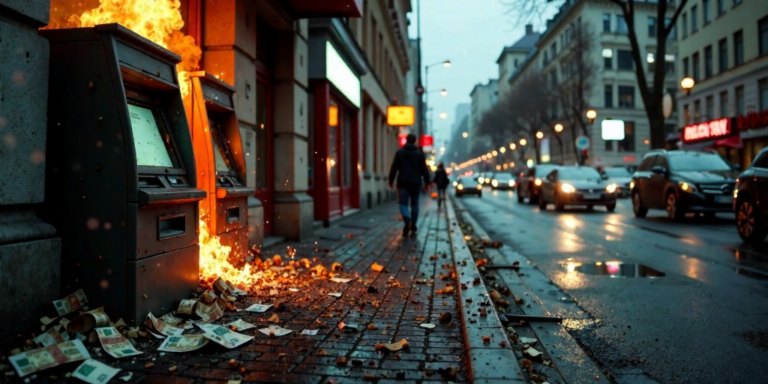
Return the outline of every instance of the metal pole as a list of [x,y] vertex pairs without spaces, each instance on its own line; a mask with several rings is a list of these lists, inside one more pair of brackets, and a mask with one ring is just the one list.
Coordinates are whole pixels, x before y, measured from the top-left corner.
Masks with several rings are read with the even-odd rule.
[[[430,90],[429,92],[428,81],[429,77],[428,76],[429,68],[428,64],[426,67],[425,65],[425,80],[424,78],[425,86],[425,100],[426,108],[431,108],[431,107],[428,102],[429,96]],[[428,134],[432,127],[431,126],[432,123],[431,118],[432,114],[428,114],[429,118],[429,123],[426,128],[424,134]]]
[[[418,50],[418,66],[419,70],[418,79],[418,84],[421,85],[422,84],[421,73],[422,55],[421,36],[421,15],[420,6],[421,0],[417,0],[417,28]],[[424,123],[426,119],[425,104],[420,94],[419,98],[420,110],[421,113],[418,131],[419,136],[422,136],[424,131]]]

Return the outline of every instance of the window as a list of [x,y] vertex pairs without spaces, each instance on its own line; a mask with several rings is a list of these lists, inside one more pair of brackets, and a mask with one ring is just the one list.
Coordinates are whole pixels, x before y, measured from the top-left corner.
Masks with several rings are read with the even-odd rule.
[[759,80],[758,85],[759,93],[759,97],[760,111],[768,110],[768,77],[763,79]]
[[722,15],[725,11],[725,0],[717,0],[717,7],[718,15]]
[[[670,30],[669,35],[668,33],[667,39],[672,40],[676,40],[676,28],[673,26]],[[665,28],[669,26],[671,22],[671,18],[666,18],[665,21]]]
[[624,124],[624,139],[617,142],[618,144],[617,152],[631,152],[635,151],[635,142],[634,127],[634,123],[629,121],[625,121]]
[[646,59],[648,66],[648,72],[653,73],[655,69],[655,54],[650,52],[648,53],[647,54],[647,59]]
[[719,64],[718,62],[719,68],[719,73],[725,72],[728,68],[728,46],[727,39],[723,38],[718,43],[718,52],[719,58],[718,57]]
[[738,66],[743,64],[744,60],[743,34],[742,30],[737,31],[739,32],[734,33],[733,37],[734,51],[734,66]]
[[682,30],[682,37],[685,38],[688,36],[688,29],[687,14],[685,13],[683,13],[681,18]]
[[683,69],[683,77],[688,77],[690,76],[689,67],[689,60],[688,58],[684,58],[682,63]]
[[630,86],[620,86],[618,91],[619,95],[619,108],[635,108],[635,91],[634,87]]
[[705,55],[704,64],[705,74],[705,78],[709,78],[713,76],[713,57],[712,46],[710,45],[706,47],[705,48]]
[[690,116],[690,109],[688,104],[685,104],[683,108],[684,114],[684,123],[685,125],[689,125],[691,121]]
[[602,52],[602,54],[604,61],[604,68],[608,69],[612,68],[613,56],[613,50],[609,48],[604,48]]
[[655,159],[658,155],[649,155],[643,159],[637,169],[637,171],[650,171],[654,163]]
[[548,51],[545,50],[543,60],[543,64],[545,65],[549,62],[549,58]]
[[611,84],[607,84],[605,85],[604,86],[604,106],[607,108],[613,108],[613,85]]
[[745,113],[744,87],[743,86],[739,86],[735,88],[736,106],[736,114],[739,115],[744,115]]
[[764,17],[764,18],[758,21],[759,45],[759,55],[763,55],[768,54],[768,17]]
[[632,54],[632,52],[627,50],[618,50],[618,69],[623,70],[630,70],[634,69]]
[[691,21],[691,33],[695,33],[698,29],[697,20],[697,6],[693,6],[690,11]]
[[613,151],[613,141],[611,140],[604,140],[604,147],[605,151]]
[[693,54],[692,59],[692,76],[695,81],[698,82],[700,78],[700,57],[698,52]]
[[557,47],[556,43],[553,43],[551,46],[551,55],[553,59],[554,59],[557,54]]
[[700,100],[695,100],[694,103],[693,118],[694,116],[694,123],[698,123],[701,122],[701,104]]
[[656,22],[657,21],[656,17],[650,17],[649,15],[648,20],[648,36],[651,37],[656,37],[657,33],[657,29]]
[[611,32],[611,14],[603,14],[603,32]]
[[616,32],[620,34],[628,34],[628,29],[625,18],[621,15],[617,15],[616,17],[617,21],[617,25]]
[[729,116],[728,105],[729,102],[728,97],[728,93],[729,92],[725,91],[720,93],[720,117],[722,118],[727,117]]
[[711,22],[710,4],[710,0],[702,0],[703,24],[704,23],[705,25]]
[[519,64],[519,63],[518,59],[515,59],[514,62],[514,67],[517,68]]
[[708,121],[714,119],[714,96],[711,95],[706,97],[705,102],[705,114],[704,118]]
[[665,57],[665,73],[669,74],[673,74],[675,71],[675,55],[673,54],[666,54]]

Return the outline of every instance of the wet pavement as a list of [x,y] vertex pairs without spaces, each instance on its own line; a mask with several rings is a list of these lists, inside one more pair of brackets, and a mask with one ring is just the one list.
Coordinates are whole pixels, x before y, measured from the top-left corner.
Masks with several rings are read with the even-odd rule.
[[597,364],[612,373],[615,381],[621,383],[659,382],[664,383],[761,382],[768,373],[768,366],[763,363],[768,355],[768,246],[744,246],[737,233],[731,216],[719,214],[714,218],[687,218],[681,223],[669,223],[663,211],[650,211],[647,219],[633,218],[630,200],[621,199],[614,214],[598,206],[592,211],[578,208],[556,213],[552,208],[542,213],[536,205],[518,204],[514,192],[487,190],[482,198],[466,197],[459,199],[465,208],[492,238],[506,244],[499,251],[510,261],[522,261],[521,277],[552,313],[563,317],[563,323]]

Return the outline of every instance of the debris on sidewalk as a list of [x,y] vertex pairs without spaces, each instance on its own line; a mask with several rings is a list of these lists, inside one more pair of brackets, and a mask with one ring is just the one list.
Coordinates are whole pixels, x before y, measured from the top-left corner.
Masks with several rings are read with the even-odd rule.
[[72,376],[90,384],[100,384],[109,382],[113,377],[117,375],[120,369],[114,368],[95,360],[89,359],[82,363],[72,374]]
[[10,356],[9,360],[19,376],[23,377],[32,373],[66,363],[90,359],[91,357],[81,340],[75,340],[66,342],[48,347],[31,350]]

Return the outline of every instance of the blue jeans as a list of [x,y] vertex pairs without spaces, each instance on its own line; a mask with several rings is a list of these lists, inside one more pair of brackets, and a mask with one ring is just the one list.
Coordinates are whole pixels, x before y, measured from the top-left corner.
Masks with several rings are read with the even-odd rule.
[[[420,187],[414,187],[398,188],[399,198],[399,205],[402,217],[405,222],[410,222],[415,225],[418,217],[419,209],[419,203]],[[408,209],[410,199],[410,216]]]

